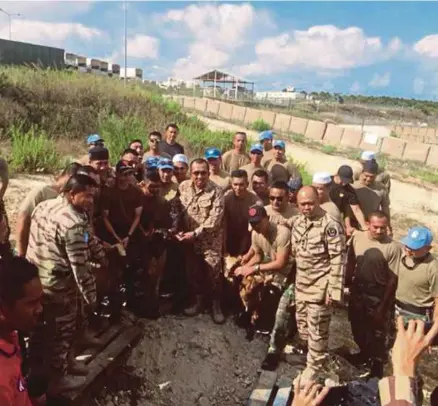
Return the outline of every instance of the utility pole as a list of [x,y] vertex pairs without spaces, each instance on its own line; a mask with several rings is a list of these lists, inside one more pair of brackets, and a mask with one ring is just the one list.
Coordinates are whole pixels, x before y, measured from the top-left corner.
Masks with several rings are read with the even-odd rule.
[[127,2],[128,1],[124,0],[124,74],[125,72],[124,79],[124,86],[126,86],[127,82]]
[[1,8],[0,7],[0,11],[7,15],[8,16],[9,24],[9,40],[12,40],[12,28],[11,30],[12,22],[12,17],[16,16],[18,17],[23,16],[19,13],[9,13],[4,10]]

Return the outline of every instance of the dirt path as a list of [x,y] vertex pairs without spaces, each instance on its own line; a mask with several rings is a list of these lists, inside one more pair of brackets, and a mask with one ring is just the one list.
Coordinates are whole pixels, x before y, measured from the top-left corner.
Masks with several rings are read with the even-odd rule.
[[[438,190],[429,190],[413,184],[401,182],[397,180],[392,180],[391,193],[391,211],[397,220],[398,230],[402,235],[407,226],[417,223],[421,223],[429,226],[435,233],[438,237]],[[319,171],[323,171],[335,173],[340,165],[354,163],[350,159],[337,156],[327,155],[319,151],[313,150],[297,143],[287,142],[286,153],[296,161],[306,165],[307,170],[311,173]],[[207,124],[211,130],[245,131],[252,140],[257,139],[258,133],[237,125],[209,118],[198,116],[198,118]]]

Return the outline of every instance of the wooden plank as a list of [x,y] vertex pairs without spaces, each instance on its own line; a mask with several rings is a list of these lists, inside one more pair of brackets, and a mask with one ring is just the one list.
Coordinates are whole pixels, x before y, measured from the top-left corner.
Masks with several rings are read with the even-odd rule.
[[119,334],[103,351],[99,353],[89,365],[89,372],[86,378],[86,381],[83,387],[79,390],[69,394],[68,398],[73,401],[77,400],[92,383],[98,378],[100,374],[120,357],[123,353],[131,348],[132,343],[138,339],[141,336],[142,330],[139,326],[132,326]]
[[285,376],[281,376],[277,384],[278,390],[273,403],[273,406],[290,406],[292,399],[293,383],[293,379],[289,377]]
[[250,396],[248,406],[266,406],[270,400],[272,400],[275,395],[274,389],[277,378],[277,373],[269,371],[262,371],[260,375],[259,379],[255,388],[252,392]]
[[120,324],[110,325],[110,327],[100,335],[97,337],[103,341],[103,345],[98,348],[88,348],[80,352],[76,355],[76,359],[88,365],[101,351],[105,349],[108,345],[125,327],[124,325]]

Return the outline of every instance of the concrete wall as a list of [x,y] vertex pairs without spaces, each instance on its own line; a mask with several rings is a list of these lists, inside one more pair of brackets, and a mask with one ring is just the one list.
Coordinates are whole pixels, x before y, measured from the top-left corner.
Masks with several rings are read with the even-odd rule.
[[388,136],[383,133],[379,133],[370,127],[363,132],[358,128],[351,126],[340,126],[319,121],[309,120],[280,113],[259,110],[210,99],[202,98],[181,97],[177,96],[171,98],[185,108],[198,110],[201,114],[206,112],[226,120],[233,120],[249,126],[255,121],[260,118],[269,124],[274,130],[284,133],[292,133],[301,134],[310,139],[340,148],[355,148],[363,150],[371,150],[385,154],[395,159],[410,160],[426,164],[432,167],[438,168],[438,130],[431,128],[422,128],[394,126],[385,128],[386,133],[393,131],[399,134],[397,138]]
[[231,120],[232,118],[232,111],[234,107],[232,104],[220,102],[219,109],[219,114],[218,112],[219,117],[220,117],[226,120]]
[[310,120],[309,119],[308,124],[305,133],[305,137],[308,138],[318,141],[322,140],[324,136],[326,128],[326,123],[318,121]]
[[426,163],[428,156],[430,146],[431,145],[414,142],[407,142],[407,143],[403,157],[403,159],[415,161],[423,163]]
[[289,129],[291,122],[292,117],[288,115],[279,113],[277,113],[275,119],[274,124],[273,126],[274,130],[282,132],[287,132]]
[[381,152],[395,158],[400,159],[403,157],[404,151],[407,144],[407,142],[403,140],[396,138],[390,137],[386,137],[388,138],[384,138],[382,143],[380,152]]
[[246,107],[234,105],[233,107],[232,116],[232,120],[237,121],[243,123],[245,118],[247,108]]
[[294,117],[292,115],[291,125],[290,123],[289,131],[292,133],[300,134],[304,135],[306,131],[308,124],[308,120],[302,118]]
[[255,121],[260,118],[261,112],[261,111],[256,109],[250,108],[246,108],[246,112],[244,120],[245,125],[246,124],[251,124]]
[[342,137],[344,133],[344,129],[343,128],[333,124],[328,124],[325,133],[323,140],[324,143],[335,146],[340,144],[341,142]]

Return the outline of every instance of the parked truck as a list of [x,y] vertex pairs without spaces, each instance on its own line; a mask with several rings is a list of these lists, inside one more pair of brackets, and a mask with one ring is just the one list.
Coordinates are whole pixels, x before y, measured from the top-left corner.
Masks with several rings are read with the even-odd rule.
[[110,63],[109,65],[108,63],[108,76],[113,77],[119,77],[120,75],[120,65],[118,64],[114,64]]

